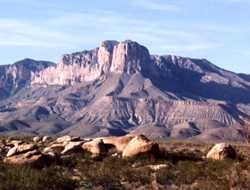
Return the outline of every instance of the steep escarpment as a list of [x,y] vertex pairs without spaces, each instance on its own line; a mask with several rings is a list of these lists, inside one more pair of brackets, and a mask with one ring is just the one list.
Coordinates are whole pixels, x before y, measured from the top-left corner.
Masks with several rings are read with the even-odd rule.
[[37,61],[30,59],[25,59],[10,65],[1,65],[0,68],[0,99],[4,99],[14,94],[20,90],[25,87],[30,83],[31,79],[35,73],[40,71],[48,67],[53,65],[53,63],[44,61]]
[[57,65],[50,65],[32,73],[23,87],[14,94],[4,101],[0,101],[0,130],[4,133],[69,134],[73,135],[90,136],[123,135],[130,132],[135,133],[139,131],[147,135],[155,137],[162,131],[161,137],[192,137],[211,138],[240,139],[242,125],[250,116],[250,81],[244,76],[219,68],[205,59],[195,59],[170,55],[150,55],[147,48],[135,42],[127,40],[122,42],[112,41],[103,41],[99,47],[92,50],[63,55]]
[[177,95],[194,99],[198,98],[222,100],[245,103],[250,102],[250,97],[244,94],[249,93],[250,82],[240,75],[224,70],[216,66],[204,59],[194,59],[170,55],[164,56],[150,55],[146,47],[142,46],[136,42],[127,40],[123,42],[111,41],[105,41],[101,43],[101,46],[92,50],[63,55],[57,66],[45,69],[35,75],[32,79],[31,84],[34,85],[72,85],[84,82],[89,82],[106,78],[111,74],[116,74],[133,76],[135,74],[140,73],[143,77],[149,79],[160,91],[170,92]]
[[44,70],[36,75],[32,80],[32,84],[60,85],[71,85],[82,82],[91,81],[98,79],[102,76],[111,72],[114,73],[122,73],[133,74],[147,68],[147,65],[150,65],[151,59],[148,50],[144,47],[135,42],[129,41],[120,42],[112,41],[103,41],[101,46],[95,49],[89,51],[85,51],[76,53],[63,55],[60,61],[56,67],[52,67]]

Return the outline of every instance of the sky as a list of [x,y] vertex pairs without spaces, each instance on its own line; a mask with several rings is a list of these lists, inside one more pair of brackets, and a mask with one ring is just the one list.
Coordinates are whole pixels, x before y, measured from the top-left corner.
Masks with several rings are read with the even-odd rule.
[[91,49],[99,46],[102,40],[117,40],[122,41],[128,39],[134,40],[147,47],[152,54],[172,54],[182,56],[197,58],[204,58],[221,67],[231,71],[250,74],[250,0],[70,0],[0,0],[0,64],[10,64],[24,58],[30,58],[57,62],[62,54]]

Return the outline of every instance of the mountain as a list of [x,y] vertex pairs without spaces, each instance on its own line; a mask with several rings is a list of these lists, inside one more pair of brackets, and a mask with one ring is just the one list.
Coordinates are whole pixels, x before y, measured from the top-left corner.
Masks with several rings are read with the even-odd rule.
[[[12,88],[5,95],[1,95],[0,108],[0,132],[6,134],[67,134],[81,136],[93,136],[122,135],[128,133],[142,133],[153,138],[162,137],[213,139],[223,139],[238,140],[242,139],[242,126],[249,117],[250,111],[250,81],[248,75],[238,74],[222,69],[203,59],[195,59],[170,55],[150,55],[147,48],[133,41],[128,40],[123,42],[111,41],[103,41],[99,47],[92,50],[63,55],[58,64],[54,64],[46,62],[32,62],[36,67],[25,67],[31,74],[25,77],[20,75],[19,79],[25,81],[20,84],[19,80],[12,80]],[[1,84],[6,82],[7,90],[9,80],[0,78]],[[7,71],[3,70],[3,74],[8,76]],[[17,68],[18,72],[23,69]]]
[[0,65],[0,98],[1,100],[6,98],[14,94],[20,90],[21,89],[27,86],[27,85],[31,80],[31,79],[34,74],[35,73],[40,71],[48,67],[53,65],[53,63],[44,61],[37,61],[30,59],[25,59],[15,63],[12,65]]

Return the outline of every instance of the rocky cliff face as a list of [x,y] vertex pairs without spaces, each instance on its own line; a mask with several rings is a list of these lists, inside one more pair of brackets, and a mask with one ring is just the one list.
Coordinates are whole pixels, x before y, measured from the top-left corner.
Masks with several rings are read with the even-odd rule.
[[241,127],[250,116],[250,82],[246,75],[241,75],[221,69],[204,59],[194,59],[170,55],[151,55],[146,47],[132,41],[119,42],[115,41],[103,41],[99,47],[92,50],[63,55],[58,65],[44,65],[39,69],[31,70],[27,77],[19,77],[24,79],[25,85],[21,86],[15,95],[4,101],[0,101],[0,132],[7,133],[66,134],[86,136],[121,135],[128,133],[144,132],[152,137],[182,137],[213,138],[238,139],[242,138]]
[[112,60],[113,52],[114,47],[119,43],[115,41],[106,41],[101,44],[100,48],[92,49],[94,50],[80,52],[76,53],[63,55],[60,61],[56,67],[51,67],[46,69],[34,76],[33,81],[32,79],[32,84],[57,85],[72,85],[76,83],[80,83],[84,81],[92,81],[98,78],[103,74],[108,72],[110,69]]
[[146,78],[150,79],[153,84],[162,90],[192,98],[208,98],[238,102],[250,102],[250,97],[243,94],[249,92],[250,82],[240,75],[221,69],[204,59],[194,59],[170,55],[166,56],[151,56],[146,48],[136,42],[130,41],[119,42],[115,41],[103,41],[101,46],[93,50],[63,55],[57,66],[45,69],[33,76],[31,83],[33,85],[73,85],[79,83],[92,81],[107,77],[108,75],[112,73],[125,75],[126,74],[131,76],[137,73],[141,74]]
[[35,74],[35,73],[40,71],[48,67],[53,65],[53,63],[44,61],[37,61],[30,59],[24,59],[24,60],[17,62],[12,65],[1,65],[0,68],[0,99],[3,99],[8,97],[16,93],[20,90],[25,87],[30,83],[31,79]]
[[144,67],[145,69],[150,62],[150,56],[148,50],[144,47],[135,42],[129,41],[120,42],[114,41],[104,41],[99,48],[94,49],[89,51],[85,51],[76,53],[63,55],[59,63],[56,67],[51,67],[44,70],[36,75],[32,80],[32,84],[59,85],[71,85],[82,82],[87,81],[92,81],[99,78],[104,75],[110,72],[118,73],[122,73],[133,74],[137,72],[141,72]]

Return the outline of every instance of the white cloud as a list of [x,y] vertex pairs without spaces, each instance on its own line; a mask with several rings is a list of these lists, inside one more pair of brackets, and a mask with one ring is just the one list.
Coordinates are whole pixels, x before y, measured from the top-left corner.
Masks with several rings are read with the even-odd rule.
[[149,47],[153,53],[162,53],[166,54],[172,52],[184,54],[201,50],[205,50],[218,48],[221,44],[217,41],[208,39],[199,31],[184,27],[182,28],[177,28],[161,22],[152,22],[145,20],[140,20],[135,18],[122,16],[114,12],[106,11],[87,11],[79,13],[74,13],[70,12],[60,16],[53,17],[38,21],[15,19],[0,19],[0,46],[12,46],[49,47],[47,48],[56,47],[80,48],[94,48],[92,44],[98,44],[101,40],[112,39],[118,40],[131,39],[140,42]]
[[[167,50],[179,52],[186,52],[209,49],[216,48],[222,45],[218,42],[210,40],[203,37],[201,31],[189,31],[185,28],[174,28],[164,24],[155,22],[150,22],[143,20],[139,20],[121,16],[111,12],[105,13],[100,13],[96,12],[94,13],[85,13],[64,15],[64,16],[51,19],[49,23],[52,25],[65,28],[71,28],[76,26],[82,30],[91,31],[91,34],[97,38],[106,39],[104,38],[122,40],[126,39],[130,39],[139,41],[150,47],[154,47],[155,51],[159,50],[162,53],[163,48],[167,53]],[[167,49],[166,44],[171,44]],[[184,47],[183,44],[187,44]],[[84,39],[84,34],[82,34]]]
[[66,45],[64,40],[68,41],[67,40],[68,37],[69,39],[69,35],[60,31],[54,30],[50,28],[47,26],[36,23],[18,19],[10,19],[6,18],[8,19],[0,19],[0,46],[20,46],[53,47],[58,47]]
[[180,6],[179,8],[177,5],[166,3],[161,2],[158,0],[131,0],[131,4],[137,7],[150,10],[161,11],[175,11],[180,10]]

